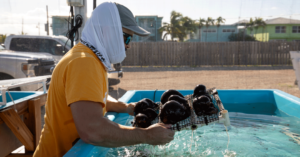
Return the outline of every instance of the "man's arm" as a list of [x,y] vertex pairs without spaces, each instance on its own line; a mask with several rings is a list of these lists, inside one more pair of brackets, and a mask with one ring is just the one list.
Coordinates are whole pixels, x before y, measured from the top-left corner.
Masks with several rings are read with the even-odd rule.
[[118,101],[112,97],[108,95],[106,110],[111,112],[126,113],[127,113],[131,115],[135,114],[133,112],[133,111],[135,104],[136,103],[131,103],[127,104],[123,102]]
[[173,139],[175,132],[167,128],[172,125],[159,124],[153,125],[145,129],[141,128],[137,128],[120,125],[109,120],[103,116],[103,110],[101,104],[99,103],[88,101],[79,101],[74,103],[70,104],[71,109],[76,128],[80,137],[84,142],[95,145],[107,147],[115,147],[145,143],[155,145],[168,143]]

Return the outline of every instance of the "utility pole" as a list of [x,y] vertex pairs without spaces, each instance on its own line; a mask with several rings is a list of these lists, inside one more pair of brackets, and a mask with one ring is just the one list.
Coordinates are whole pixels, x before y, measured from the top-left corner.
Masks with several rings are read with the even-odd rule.
[[[70,9],[71,15],[71,30],[73,30],[74,26],[74,14],[73,7],[72,5]],[[70,37],[71,43],[71,49],[74,45],[74,35],[73,33],[71,39]]]
[[22,20],[22,30],[21,34],[23,35],[23,17]]
[[[82,17],[82,21],[83,21],[81,26],[78,30],[78,36],[80,40],[82,33],[84,27],[87,20],[87,1],[89,0],[83,0],[83,6],[74,6],[75,15],[76,15],[80,14]],[[74,41],[77,43],[80,41]]]
[[39,32],[39,36],[40,34],[40,24],[38,23],[39,24],[35,27],[38,28]]
[[96,7],[97,0],[93,0],[93,11]]
[[47,34],[49,37],[49,27],[48,14],[48,5],[46,5],[47,19],[46,28]]

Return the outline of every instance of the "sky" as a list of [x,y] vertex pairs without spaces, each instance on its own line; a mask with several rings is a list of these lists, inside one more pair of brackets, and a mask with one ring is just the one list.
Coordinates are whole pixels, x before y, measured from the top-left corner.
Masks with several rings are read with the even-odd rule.
[[[171,11],[176,11],[195,20],[209,17],[216,18],[220,16],[226,19],[226,24],[231,24],[243,19],[249,20],[250,17],[261,17],[265,20],[280,17],[296,19],[300,19],[300,0],[116,0],[113,1],[125,5],[132,11],[134,15],[155,15],[163,17],[163,22],[169,22]],[[44,25],[47,21],[46,10],[46,5],[48,5],[48,13],[50,17],[53,15],[61,15],[68,16],[70,9],[65,0],[0,0],[0,34],[21,34],[23,25],[23,32],[32,35],[46,35]],[[91,14],[93,9],[93,0],[88,0],[87,3],[88,18]],[[106,1],[97,0],[97,5],[98,5]],[[51,18],[49,18],[49,22],[52,23]]]

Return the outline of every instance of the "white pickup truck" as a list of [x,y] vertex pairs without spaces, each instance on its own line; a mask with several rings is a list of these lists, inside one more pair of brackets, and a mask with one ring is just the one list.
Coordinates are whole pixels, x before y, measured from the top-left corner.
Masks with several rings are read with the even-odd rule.
[[57,64],[61,58],[62,58],[64,54],[70,50],[71,44],[70,40],[63,36],[45,36],[25,35],[10,35],[6,37],[4,45],[5,45],[5,49],[20,52],[29,52],[34,53],[37,55],[47,55],[55,60]]
[[[70,50],[71,46],[71,41],[67,38],[63,36],[44,36],[22,35],[9,35],[11,36],[7,36],[4,45],[5,45],[5,49],[24,53],[24,52],[28,53],[29,52],[34,53],[37,55],[43,55],[51,57],[55,62],[57,64],[64,54]],[[114,67],[114,71],[110,71],[108,72],[109,84],[112,85],[118,84],[120,82],[118,78],[124,77],[123,76],[122,67],[120,63],[118,64],[114,64],[113,67]]]
[[[21,53],[19,52],[7,50],[0,46],[0,80],[13,79],[19,78],[32,77],[45,75],[49,75],[53,72],[52,71],[55,66],[54,60],[50,56],[44,55],[37,55],[36,53],[24,52]],[[12,89],[15,90],[35,90],[38,88],[38,84],[37,86],[25,86],[20,88]]]

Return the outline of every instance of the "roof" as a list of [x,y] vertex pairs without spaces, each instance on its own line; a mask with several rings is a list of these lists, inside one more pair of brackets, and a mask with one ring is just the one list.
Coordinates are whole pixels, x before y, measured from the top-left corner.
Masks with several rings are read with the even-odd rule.
[[270,19],[265,21],[267,25],[268,24],[300,24],[300,20],[286,18],[280,17],[278,18]]
[[52,35],[46,36],[48,35],[10,35],[6,37],[6,39],[15,38],[38,38],[49,39],[58,38],[62,38],[60,37],[67,38],[65,36],[59,35],[61,36]]
[[235,23],[232,24],[240,24],[245,23],[249,23],[249,21],[245,19],[239,21]]
[[135,17],[154,17],[163,18],[163,16],[153,15],[135,15]]
[[[233,23],[235,24],[220,24],[219,28],[220,27],[237,27],[237,24]],[[209,28],[213,27],[217,27],[216,23],[215,25],[210,25]],[[205,25],[201,26],[204,28],[205,28]]]
[[56,18],[68,18],[69,16],[56,15],[53,15],[49,17]]

